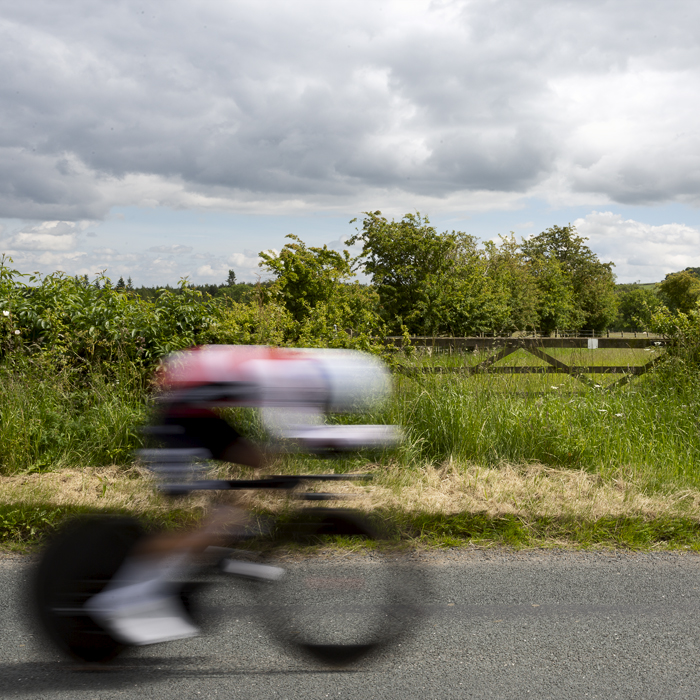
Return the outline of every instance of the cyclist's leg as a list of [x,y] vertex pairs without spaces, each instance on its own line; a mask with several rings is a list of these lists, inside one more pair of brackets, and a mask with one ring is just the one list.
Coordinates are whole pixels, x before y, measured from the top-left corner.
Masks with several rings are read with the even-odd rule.
[[[144,539],[125,562],[105,590],[88,601],[86,607],[95,620],[105,627],[119,640],[128,644],[149,644],[197,635],[198,631],[187,614],[178,595],[177,582],[189,567],[193,556],[237,530],[242,530],[247,523],[245,511],[237,507],[229,507],[215,510],[202,526],[191,532],[156,534]],[[210,412],[198,411],[194,416],[182,410],[169,412],[165,417],[166,424],[180,426],[183,430],[168,440],[168,447],[204,447],[216,458],[256,467],[261,467],[265,459],[256,446],[243,438],[225,422]]]
[[211,545],[224,544],[235,531],[243,529],[248,520],[245,511],[234,506],[218,508],[200,528],[190,532],[158,534],[145,538],[136,547],[102,592],[88,600],[85,606],[93,618],[119,641],[126,644],[143,645],[196,636],[199,632],[184,607],[179,595],[181,582],[191,565],[193,557]]

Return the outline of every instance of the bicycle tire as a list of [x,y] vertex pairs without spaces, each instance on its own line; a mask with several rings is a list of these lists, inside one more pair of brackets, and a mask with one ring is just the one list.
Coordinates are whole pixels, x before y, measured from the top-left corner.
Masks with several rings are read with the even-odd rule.
[[[325,664],[343,666],[359,662],[398,641],[416,621],[418,611],[411,601],[410,590],[415,581],[404,565],[376,550],[366,557],[340,555],[329,558],[313,559],[283,556],[284,575],[279,581],[257,585],[264,623],[274,638],[285,646]],[[278,528],[275,534],[275,545],[267,559],[278,559],[291,545],[330,545],[335,539],[377,541],[383,539],[383,533],[364,516],[353,511],[335,509],[311,508],[300,511]]]
[[106,662],[117,656],[126,646],[113,638],[82,609],[87,599],[101,591],[117,571],[131,550],[144,534],[141,525],[132,518],[112,516],[95,516],[74,520],[61,530],[45,550],[36,569],[33,594],[38,620],[54,646],[75,659],[87,662]]

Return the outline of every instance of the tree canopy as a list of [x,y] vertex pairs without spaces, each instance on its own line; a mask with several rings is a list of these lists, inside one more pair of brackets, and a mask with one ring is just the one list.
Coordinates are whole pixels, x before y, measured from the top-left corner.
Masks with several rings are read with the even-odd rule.
[[295,320],[299,321],[307,317],[310,311],[322,302],[328,303],[336,291],[339,283],[348,282],[352,276],[352,262],[347,250],[340,253],[327,247],[308,247],[297,235],[289,234],[287,238],[291,239],[292,243],[287,243],[279,254],[269,251],[260,253],[261,260],[260,266],[265,268],[274,275],[275,281],[270,293],[277,296],[292,315]]
[[[574,226],[569,225],[562,227],[554,226],[533,237],[523,240],[521,247],[526,260],[543,271],[541,278],[545,285],[551,285],[554,276],[561,290],[561,302],[558,312],[549,315],[543,330],[566,326],[599,330],[609,327],[617,316],[617,302],[615,294],[615,277],[612,271],[613,262],[602,263],[585,242],[587,238],[578,235]],[[563,286],[571,293],[571,298],[564,300]]]
[[686,314],[695,309],[697,303],[700,298],[700,279],[691,270],[685,270],[680,272],[668,274],[663,282],[658,285],[659,293],[662,299],[671,311],[681,312]]
[[601,263],[572,226],[553,227],[518,244],[513,236],[501,237],[499,243],[489,241],[480,249],[476,237],[457,231],[439,233],[421,213],[407,214],[399,221],[389,220],[377,211],[365,213],[361,228],[348,241],[348,245],[363,244],[358,262],[379,293],[382,318],[394,332],[404,328],[413,334],[440,334],[467,335],[483,332],[508,332],[532,329],[548,332],[558,329],[607,328],[617,316],[617,302],[612,263]]

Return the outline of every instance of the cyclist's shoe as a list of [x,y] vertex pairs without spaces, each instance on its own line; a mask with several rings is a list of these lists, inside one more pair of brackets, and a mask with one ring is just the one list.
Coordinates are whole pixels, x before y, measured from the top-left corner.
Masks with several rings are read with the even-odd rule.
[[179,596],[179,585],[174,581],[188,566],[188,555],[175,555],[165,559],[157,559],[133,557],[126,560],[105,589],[85,602],[85,608],[94,620],[112,635],[116,640],[129,645],[146,645],[195,636],[200,633],[187,613]]
[[[110,633],[116,640],[129,645],[145,645],[152,644],[197,636],[201,632],[192,622],[184,608],[179,597],[173,594],[144,596],[140,599],[129,589],[138,587],[125,586],[119,589],[94,596],[86,602],[85,607],[93,619]],[[124,600],[128,594],[129,601]]]

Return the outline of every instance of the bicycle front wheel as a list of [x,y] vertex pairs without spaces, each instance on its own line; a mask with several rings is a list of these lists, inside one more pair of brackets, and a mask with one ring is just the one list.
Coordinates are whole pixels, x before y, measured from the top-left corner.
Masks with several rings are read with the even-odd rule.
[[[416,622],[417,610],[412,594],[417,579],[405,564],[372,546],[382,539],[381,534],[365,517],[351,511],[317,508],[310,508],[297,514],[278,531],[275,560],[286,571],[277,582],[260,585],[264,617],[268,628],[280,642],[325,663],[344,665],[354,663],[397,641]],[[316,545],[315,557],[303,556],[297,547],[290,548],[289,544]],[[361,555],[353,551],[352,544],[362,541],[366,544]],[[324,545],[343,544],[334,548],[332,554],[323,551]]]

